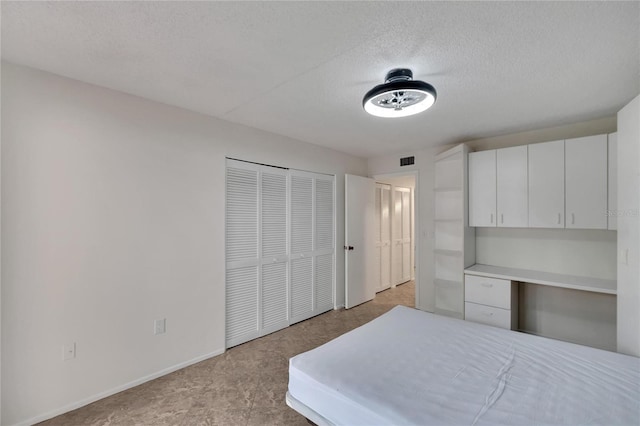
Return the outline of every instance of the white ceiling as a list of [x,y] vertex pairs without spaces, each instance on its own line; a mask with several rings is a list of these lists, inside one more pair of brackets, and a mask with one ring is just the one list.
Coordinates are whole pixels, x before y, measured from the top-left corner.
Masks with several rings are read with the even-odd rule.
[[[2,59],[18,63],[357,155],[365,157],[609,116],[640,92],[640,2],[621,2],[213,2],[2,2]],[[435,106],[424,114],[400,119],[381,119],[366,115],[360,103],[365,92],[382,81],[387,71],[395,67],[410,67],[415,77],[435,85],[439,95]]]

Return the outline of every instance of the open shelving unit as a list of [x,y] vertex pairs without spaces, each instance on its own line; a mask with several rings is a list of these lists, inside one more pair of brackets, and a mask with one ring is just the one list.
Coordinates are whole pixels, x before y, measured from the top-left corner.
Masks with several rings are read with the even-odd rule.
[[436,156],[435,161],[435,185],[434,189],[435,207],[434,228],[435,232],[434,257],[435,313],[464,319],[464,269],[475,263],[475,229],[468,226],[468,186],[467,163],[468,147],[464,144],[460,144]]

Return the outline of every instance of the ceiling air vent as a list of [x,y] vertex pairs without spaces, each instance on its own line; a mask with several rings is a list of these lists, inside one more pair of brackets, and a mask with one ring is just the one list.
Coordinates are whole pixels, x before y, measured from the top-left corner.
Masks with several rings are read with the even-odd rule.
[[415,164],[415,157],[413,156],[409,156],[411,157],[405,157],[400,159],[400,166],[404,166],[413,165]]

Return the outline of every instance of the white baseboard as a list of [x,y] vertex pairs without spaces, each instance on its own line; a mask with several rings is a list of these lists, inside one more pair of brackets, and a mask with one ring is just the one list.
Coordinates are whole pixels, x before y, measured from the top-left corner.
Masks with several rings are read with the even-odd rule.
[[224,353],[224,348],[215,351],[172,366],[151,374],[111,389],[91,396],[82,400],[69,404],[65,406],[48,412],[14,424],[13,426],[29,426],[52,418],[87,405],[94,402],[160,377],[189,366]]

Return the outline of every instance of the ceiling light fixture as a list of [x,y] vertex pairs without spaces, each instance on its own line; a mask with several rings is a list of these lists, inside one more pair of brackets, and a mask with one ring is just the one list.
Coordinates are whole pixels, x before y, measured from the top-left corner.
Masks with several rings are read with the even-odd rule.
[[390,118],[410,116],[424,111],[431,107],[435,102],[437,96],[435,88],[426,82],[413,80],[413,72],[409,69],[398,68],[388,72],[384,83],[374,87],[363,97],[363,106],[366,112],[377,117],[386,117]]

